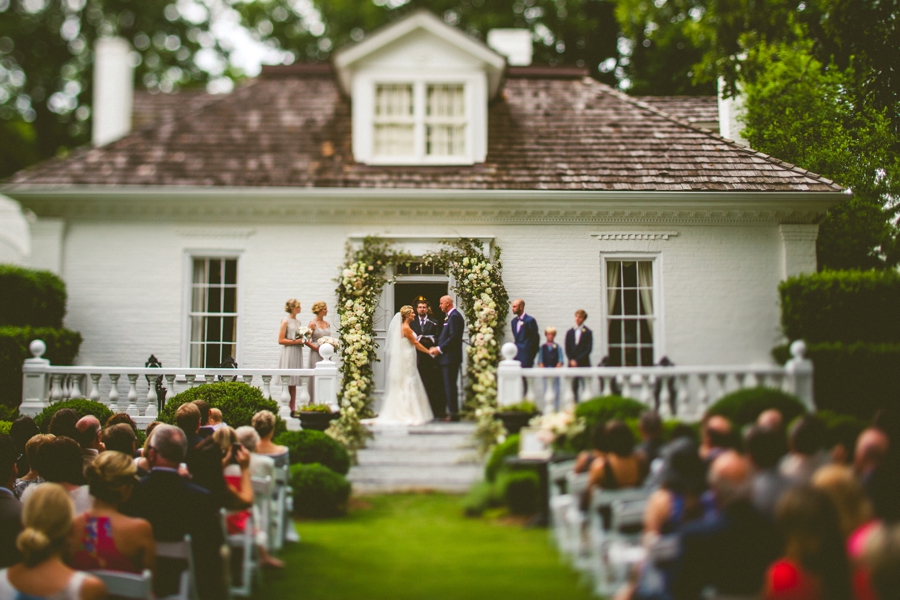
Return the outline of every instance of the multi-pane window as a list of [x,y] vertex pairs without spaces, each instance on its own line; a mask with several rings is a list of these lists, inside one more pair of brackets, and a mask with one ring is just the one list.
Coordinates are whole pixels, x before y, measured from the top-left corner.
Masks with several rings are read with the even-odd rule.
[[629,260],[608,260],[607,264],[607,292],[608,314],[607,319],[608,341],[608,356],[610,366],[649,366],[654,364],[654,327],[655,319],[654,306],[653,261]]
[[226,358],[235,356],[237,321],[237,258],[201,258],[193,258],[193,273],[191,289],[190,328],[190,367],[218,367]]
[[410,83],[385,83],[376,85],[373,120],[373,156],[384,159],[401,159],[426,160],[430,158],[465,158],[467,151],[466,143],[468,119],[466,104],[465,86],[459,83],[443,84],[427,84],[423,82]]
[[413,86],[409,84],[381,84],[376,86],[374,125],[374,154],[380,156],[412,156],[415,152],[415,121],[413,99]]
[[464,85],[452,85],[440,84],[442,85],[428,85],[427,90],[426,117],[426,155],[433,156],[465,156],[466,120]]

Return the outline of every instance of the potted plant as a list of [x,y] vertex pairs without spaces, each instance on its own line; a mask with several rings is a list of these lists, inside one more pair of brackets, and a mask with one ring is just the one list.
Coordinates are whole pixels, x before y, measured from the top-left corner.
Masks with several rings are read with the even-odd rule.
[[525,401],[517,404],[502,407],[495,413],[495,417],[499,419],[503,423],[504,427],[510,435],[518,433],[524,427],[529,423],[531,419],[539,414],[537,407],[533,402]]
[[339,413],[333,412],[330,406],[325,404],[310,404],[303,405],[297,413],[301,423],[301,427],[306,430],[326,431],[331,421],[339,417]]

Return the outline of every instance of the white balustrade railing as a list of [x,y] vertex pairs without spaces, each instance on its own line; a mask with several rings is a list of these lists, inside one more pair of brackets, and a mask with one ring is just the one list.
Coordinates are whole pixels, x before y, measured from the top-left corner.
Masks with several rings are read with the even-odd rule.
[[514,358],[518,350],[513,343],[505,343],[501,350],[504,360],[498,365],[498,406],[503,407],[527,400],[542,405],[545,413],[572,406],[578,400],[615,394],[636,399],[659,411],[664,418],[675,417],[685,421],[698,421],[710,405],[726,394],[736,390],[764,386],[779,389],[797,396],[810,410],[814,410],[812,362],[805,358],[806,344],[799,339],[790,346],[792,357],[784,366],[672,366],[636,367],[524,368]]
[[[84,398],[103,403],[115,412],[126,412],[142,425],[155,419],[158,415],[157,379],[162,378],[166,391],[162,404],[180,391],[221,380],[228,381],[241,381],[249,385],[257,385],[266,399],[272,399],[273,380],[280,391],[277,400],[280,404],[279,415],[284,419],[290,415],[288,386],[291,377],[301,377],[301,385],[296,387],[298,408],[309,396],[303,383],[314,390],[317,403],[330,405],[334,411],[338,410],[337,396],[339,379],[337,366],[331,359],[335,352],[330,344],[323,344],[318,351],[323,359],[312,369],[182,368],[71,366],[53,366],[43,356],[47,346],[40,340],[33,340],[29,347],[34,357],[23,361],[23,395],[20,413],[24,415],[35,415],[51,404],[64,400]],[[121,386],[127,389],[123,396]]]

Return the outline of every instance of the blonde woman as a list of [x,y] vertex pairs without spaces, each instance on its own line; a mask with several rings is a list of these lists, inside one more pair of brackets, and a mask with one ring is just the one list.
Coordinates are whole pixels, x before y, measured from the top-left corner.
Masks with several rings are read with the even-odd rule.
[[[328,313],[327,304],[323,301],[318,301],[313,304],[312,308],[315,318],[308,326],[312,332],[311,335],[312,340],[306,344],[311,350],[309,358],[309,368],[315,368],[316,364],[322,360],[322,356],[318,353],[319,347],[318,340],[323,337],[332,336],[330,325],[324,318]],[[311,402],[315,403],[315,392],[313,383],[311,380],[309,392]]]
[[399,423],[411,425],[422,424],[433,420],[433,415],[427,395],[417,367],[417,351],[428,355],[428,349],[418,342],[410,324],[415,317],[415,313],[412,307],[408,305],[402,307],[391,322],[386,339],[386,367],[387,379],[383,404],[377,419],[379,423]]
[[[285,311],[290,315],[281,322],[278,338],[278,343],[282,346],[278,369],[303,369],[302,356],[303,341],[296,339],[298,329],[302,326],[296,318],[301,310],[301,303],[296,299],[289,299],[285,305]],[[300,384],[300,377],[290,377],[288,388],[290,396],[290,408],[292,415],[296,409],[296,386]]]
[[0,599],[30,598],[52,600],[97,600],[106,598],[106,588],[98,578],[72,569],[63,562],[62,558],[72,527],[73,504],[66,490],[58,484],[45,483],[36,486],[23,505],[22,520],[24,528],[17,538],[17,546],[23,557],[23,561],[6,569],[0,570]]
[[123,515],[119,509],[130,497],[137,479],[136,475],[137,469],[131,456],[115,451],[107,451],[100,454],[86,469],[86,475],[93,502],[91,509],[75,517],[72,528],[70,565],[80,570],[90,570],[101,569],[139,573],[146,569],[155,570],[155,545],[152,527],[148,521]]

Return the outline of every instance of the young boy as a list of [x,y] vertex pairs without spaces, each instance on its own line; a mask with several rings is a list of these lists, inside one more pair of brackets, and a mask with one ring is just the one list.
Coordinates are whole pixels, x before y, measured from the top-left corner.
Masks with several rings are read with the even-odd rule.
[[[563,367],[563,351],[561,347],[554,342],[557,331],[554,327],[547,327],[545,330],[546,343],[540,347],[538,367],[543,368],[559,368]],[[554,397],[554,410],[559,411],[559,388],[560,384],[559,379],[553,379]],[[545,398],[546,396],[546,386],[545,388]],[[549,380],[544,380],[548,382],[549,386]]]

